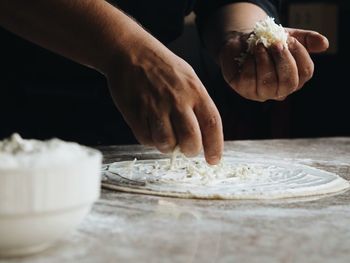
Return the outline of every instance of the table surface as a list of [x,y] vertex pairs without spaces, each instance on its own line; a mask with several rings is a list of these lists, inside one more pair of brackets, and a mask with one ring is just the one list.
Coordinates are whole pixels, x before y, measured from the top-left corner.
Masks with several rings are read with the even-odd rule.
[[[179,199],[133,194],[102,190],[101,198],[96,202],[89,214],[76,230],[45,252],[25,258],[16,258],[0,262],[29,262],[34,263],[47,262],[212,262],[350,262],[350,191],[327,197],[299,200],[290,199],[270,201],[204,200]],[[249,158],[262,158],[281,159],[314,167],[337,173],[350,181],[350,138],[321,138],[317,139],[272,140],[226,142],[225,151]],[[161,157],[154,149],[138,146],[112,146],[101,148],[105,163],[121,160]]]

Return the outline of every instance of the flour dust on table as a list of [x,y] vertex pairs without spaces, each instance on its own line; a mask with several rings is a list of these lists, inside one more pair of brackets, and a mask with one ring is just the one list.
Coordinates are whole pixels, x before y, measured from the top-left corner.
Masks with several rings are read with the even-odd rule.
[[301,197],[330,194],[344,190],[350,187],[350,183],[335,174],[307,166],[281,161],[245,159],[227,156],[217,165],[208,165],[203,158],[187,158],[181,154],[174,153],[171,159],[139,160],[116,162],[105,165],[103,169],[102,185],[106,188],[127,192],[171,197],[209,199],[271,199]]

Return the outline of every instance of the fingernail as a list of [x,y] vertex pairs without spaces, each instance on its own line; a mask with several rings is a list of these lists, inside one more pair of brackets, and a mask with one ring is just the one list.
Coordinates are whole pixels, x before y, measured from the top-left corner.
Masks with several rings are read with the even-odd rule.
[[211,156],[207,158],[207,162],[211,165],[215,165],[219,163],[221,159],[219,156],[213,155],[215,156]]
[[166,143],[158,145],[158,149],[162,152],[169,152],[171,149],[170,145]]

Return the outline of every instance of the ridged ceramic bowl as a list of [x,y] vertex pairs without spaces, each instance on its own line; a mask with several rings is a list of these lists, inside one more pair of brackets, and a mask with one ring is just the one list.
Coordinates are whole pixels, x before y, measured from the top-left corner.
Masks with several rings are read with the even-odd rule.
[[[50,246],[59,239],[70,233],[83,219],[89,211],[93,203],[99,198],[100,190],[100,175],[102,156],[99,151],[72,143],[65,142],[56,139],[45,142],[30,140],[38,144],[33,151],[27,149],[10,152],[3,149],[0,153],[0,257],[24,255],[38,252]],[[51,145],[44,150],[40,149],[40,143]]]

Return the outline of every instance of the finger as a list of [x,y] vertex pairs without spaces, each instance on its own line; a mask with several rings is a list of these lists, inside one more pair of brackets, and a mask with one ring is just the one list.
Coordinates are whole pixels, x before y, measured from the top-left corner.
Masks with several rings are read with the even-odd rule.
[[277,98],[274,100],[280,101],[284,101],[287,97],[288,96],[283,96],[278,98]]
[[202,141],[200,129],[197,119],[192,109],[190,108],[183,110],[176,110],[171,114],[171,118],[174,129],[176,135],[177,141],[182,153],[183,153],[187,156],[193,156],[197,155],[200,151],[202,147]]
[[278,84],[278,88],[276,93],[276,97],[279,98],[288,95],[297,89],[299,81],[298,76],[298,72],[296,63],[292,55],[288,49],[284,47],[281,43],[277,43],[272,46],[270,50],[271,50],[271,54],[274,61],[276,73],[277,73]]
[[260,100],[257,95],[256,78],[256,71],[255,60],[252,55],[248,55],[242,67],[237,88],[237,92],[242,96],[248,99],[260,101]]
[[122,115],[125,121],[128,125],[132,131],[136,139],[140,144],[150,146],[154,146],[149,127],[148,121],[148,117],[147,112],[142,109],[146,108],[146,102],[148,101],[148,97],[144,96],[136,97],[135,100],[116,100],[121,96],[116,95],[114,89],[111,89],[111,93],[114,101]]
[[298,89],[300,89],[305,83],[306,82],[311,79],[312,76],[314,71],[314,64],[309,54],[304,46],[296,39],[292,37],[290,37],[288,41],[288,46],[290,51],[294,58],[295,59],[298,70],[299,82]]
[[140,118],[141,119],[131,118],[125,118],[125,119],[128,125],[131,129],[136,139],[140,144],[148,146],[154,146],[154,145],[149,128],[148,122],[146,117]]
[[195,105],[194,112],[197,117],[198,122],[201,130],[202,138],[202,142],[204,150],[206,161],[210,164],[217,164],[220,160],[222,155],[223,149],[223,134],[221,118],[219,113],[214,103],[209,96],[198,104],[199,105]]
[[259,44],[255,50],[256,76],[257,74],[257,96],[264,101],[275,98],[275,95],[277,91],[277,78],[275,70],[275,66],[273,61],[266,49],[262,44]]
[[315,31],[296,29],[287,28],[289,35],[295,38],[306,48],[308,52],[315,53],[317,53],[325,51],[329,46],[329,42],[327,38],[319,33]]
[[148,118],[151,135],[152,140],[155,146],[160,152],[164,153],[168,153],[172,151],[175,147],[176,145],[176,141],[172,126],[169,117],[166,113],[163,113],[160,117],[157,113],[153,112]]

